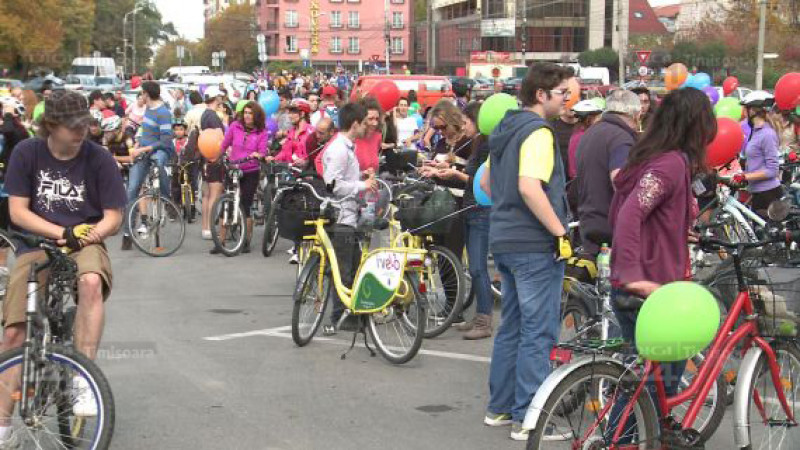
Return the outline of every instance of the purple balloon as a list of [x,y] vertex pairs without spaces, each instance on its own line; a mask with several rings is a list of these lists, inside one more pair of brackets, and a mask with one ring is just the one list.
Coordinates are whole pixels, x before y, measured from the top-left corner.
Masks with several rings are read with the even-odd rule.
[[718,91],[715,87],[711,86],[707,86],[702,89],[702,90],[708,97],[711,102],[712,105],[715,105],[719,100],[720,96]]
[[204,95],[206,88],[207,90],[207,85],[205,84],[200,84],[198,87],[199,93],[202,95]]
[[277,121],[271,117],[270,117],[266,119],[265,123],[266,129],[267,129],[270,136],[273,136],[278,132],[279,128]]

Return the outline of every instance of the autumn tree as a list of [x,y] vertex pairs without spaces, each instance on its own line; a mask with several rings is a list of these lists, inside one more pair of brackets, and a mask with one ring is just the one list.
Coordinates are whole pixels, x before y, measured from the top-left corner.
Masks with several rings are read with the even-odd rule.
[[212,53],[225,50],[227,56],[224,63],[226,68],[249,71],[260,64],[258,60],[256,36],[258,32],[255,9],[252,5],[247,4],[231,5],[231,6],[207,23],[205,39],[204,38],[200,52],[210,66]]

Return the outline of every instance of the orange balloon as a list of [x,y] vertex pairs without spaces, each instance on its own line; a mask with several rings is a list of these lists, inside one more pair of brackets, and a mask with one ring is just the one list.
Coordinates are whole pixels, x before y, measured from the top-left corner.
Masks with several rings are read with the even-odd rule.
[[681,63],[674,63],[667,68],[665,75],[665,86],[667,90],[674,90],[680,88],[680,86],[684,84],[688,78],[689,72],[685,65]]
[[567,82],[567,88],[570,92],[570,96],[566,103],[565,107],[569,110],[575,105],[577,104],[580,99],[581,89],[576,77],[571,77]]
[[219,157],[222,152],[221,145],[225,135],[221,129],[207,129],[202,131],[198,137],[198,148],[201,154],[209,161],[214,161]]

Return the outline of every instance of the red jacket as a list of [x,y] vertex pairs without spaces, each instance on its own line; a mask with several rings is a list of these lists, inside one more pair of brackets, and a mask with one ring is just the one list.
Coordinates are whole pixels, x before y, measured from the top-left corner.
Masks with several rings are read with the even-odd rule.
[[307,159],[307,141],[314,130],[311,126],[301,121],[300,128],[293,128],[289,130],[285,141],[280,152],[276,155],[275,160],[279,162],[292,163],[294,162],[293,154],[303,160]]

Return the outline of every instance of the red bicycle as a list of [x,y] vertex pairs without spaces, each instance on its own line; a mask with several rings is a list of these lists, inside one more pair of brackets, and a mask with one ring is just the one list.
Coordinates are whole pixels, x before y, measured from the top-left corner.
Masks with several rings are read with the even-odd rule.
[[[800,290],[777,293],[763,288],[766,284],[748,268],[746,277],[742,262],[744,251],[775,243],[791,243],[800,239],[800,232],[780,231],[761,242],[737,243],[702,237],[700,245],[709,250],[727,249],[734,262],[739,292],[691,384],[675,396],[667,397],[660,362],[636,358],[631,362],[602,350],[595,351],[556,369],[537,392],[529,407],[523,427],[531,430],[526,449],[541,449],[601,450],[702,448],[702,439],[693,426],[726,362],[734,351],[741,350],[742,358],[734,396],[734,438],[737,449],[800,449],[800,428],[796,419],[800,409],[800,352],[792,330],[776,323],[775,312],[790,310],[797,307]],[[671,415],[673,409],[682,404],[690,404],[680,422]],[[653,383],[658,409],[650,393],[653,389],[646,390],[647,383]],[[762,266],[754,272],[762,275],[770,270]]]

